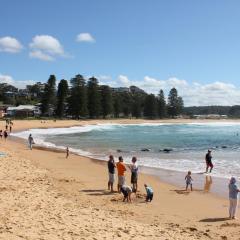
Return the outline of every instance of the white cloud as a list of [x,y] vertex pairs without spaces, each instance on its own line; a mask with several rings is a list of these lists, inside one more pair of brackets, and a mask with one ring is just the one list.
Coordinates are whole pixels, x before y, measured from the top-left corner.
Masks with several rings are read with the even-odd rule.
[[164,90],[166,99],[170,89],[173,87],[177,88],[179,95],[182,96],[185,104],[185,106],[195,106],[218,105],[240,105],[240,88],[238,88],[232,84],[221,82],[215,82],[208,84],[203,84],[195,82],[190,83],[185,80],[174,77],[164,80],[162,80],[148,76],[146,76],[141,80],[131,80],[125,75],[119,75],[115,81],[107,81],[113,87],[118,87],[123,86],[128,87],[132,85],[139,87],[148,93],[158,94],[160,89]]
[[48,61],[56,60],[54,59],[58,56],[65,56],[64,50],[63,47],[59,41],[59,40],[49,35],[38,35],[33,38],[31,43],[29,45],[32,50],[31,51],[28,55],[32,58],[37,58],[41,60]]
[[37,58],[44,61],[53,61],[54,59],[52,56],[47,54],[42,51],[38,50],[34,50],[30,52],[29,55],[31,58]]
[[118,80],[121,86],[128,87],[131,85],[131,81],[129,80],[127,76],[123,75],[119,75],[118,78]]
[[3,52],[16,53],[20,52],[23,48],[22,44],[15,38],[7,36],[5,37],[0,38],[0,52]]
[[76,40],[78,42],[88,42],[92,43],[96,41],[95,40],[91,34],[89,33],[81,33],[77,35]]
[[26,85],[30,85],[35,83],[35,81],[31,80],[14,80],[12,76],[8,75],[4,75],[0,73],[0,83],[6,83],[14,86],[18,88],[25,88]]

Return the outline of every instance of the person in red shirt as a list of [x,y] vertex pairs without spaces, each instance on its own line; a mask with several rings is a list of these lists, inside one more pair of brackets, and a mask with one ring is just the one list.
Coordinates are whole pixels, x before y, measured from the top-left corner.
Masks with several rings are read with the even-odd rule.
[[118,173],[118,190],[119,194],[121,191],[120,191],[122,186],[125,184],[125,176],[124,176],[126,169],[124,162],[123,164],[123,159],[121,155],[119,158],[119,162],[116,164]]

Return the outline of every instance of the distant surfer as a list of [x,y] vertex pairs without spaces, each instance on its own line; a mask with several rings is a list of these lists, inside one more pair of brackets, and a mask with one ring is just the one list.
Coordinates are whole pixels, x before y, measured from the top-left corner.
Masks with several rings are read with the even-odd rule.
[[206,163],[206,173],[208,173],[208,169],[210,168],[210,172],[209,170],[210,174],[213,168],[212,159],[211,149],[210,151],[209,149],[205,157]]

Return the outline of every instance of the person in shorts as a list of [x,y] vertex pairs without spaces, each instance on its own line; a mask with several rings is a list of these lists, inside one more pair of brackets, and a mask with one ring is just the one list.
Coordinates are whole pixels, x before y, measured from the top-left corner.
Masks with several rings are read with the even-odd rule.
[[134,157],[132,159],[132,164],[130,165],[131,175],[131,181],[133,192],[137,193],[135,192],[137,192],[137,187],[138,187],[137,183],[138,179],[138,170],[137,159],[138,158]]
[[124,176],[126,169],[124,162],[123,164],[123,160],[122,156],[119,157],[119,161],[116,165],[118,173],[118,192],[120,193],[121,188],[125,183],[125,176]]
[[208,169],[210,168],[210,172],[209,170],[210,174],[213,168],[212,159],[211,149],[210,151],[209,149],[205,157],[206,163],[206,173],[208,173]]
[[120,190],[123,194],[124,198],[123,196],[123,201],[124,203],[126,199],[128,201],[126,202],[131,202],[131,196],[132,190],[131,186],[124,185],[122,186],[121,186]]
[[108,165],[108,171],[109,175],[108,186],[108,190],[112,190],[110,191],[113,192],[113,187],[115,176],[115,170],[116,166],[114,161],[114,157],[111,155],[109,156]]

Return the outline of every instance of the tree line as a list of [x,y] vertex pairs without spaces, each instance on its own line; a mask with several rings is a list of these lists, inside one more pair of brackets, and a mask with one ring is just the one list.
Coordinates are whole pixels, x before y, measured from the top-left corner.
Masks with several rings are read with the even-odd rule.
[[182,113],[184,105],[182,98],[179,96],[176,88],[172,88],[169,93],[166,101],[163,90],[160,90],[158,95],[148,94],[135,86],[131,86],[128,91],[120,91],[113,89],[107,85],[99,85],[97,78],[93,77],[86,80],[82,75],[78,74],[70,80],[70,87],[67,80],[63,79],[59,82],[58,86],[56,86],[56,78],[54,75],[50,75],[41,97],[41,110],[43,116],[50,116],[54,115],[59,118],[68,117],[79,119],[80,118],[102,118],[113,117],[117,118],[122,117],[134,117],[139,118],[143,117],[152,119],[161,118],[175,117]]

